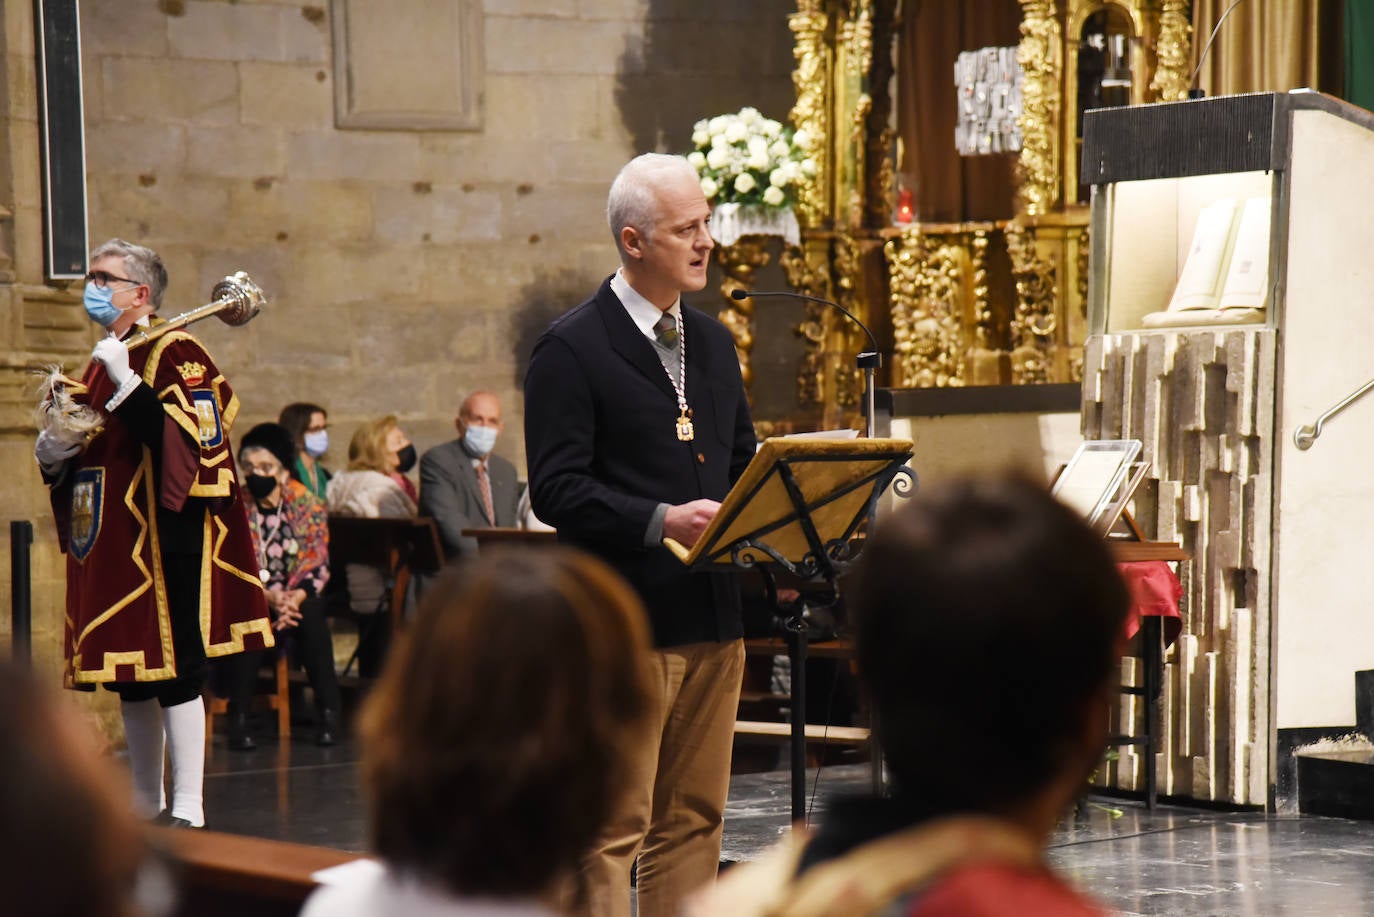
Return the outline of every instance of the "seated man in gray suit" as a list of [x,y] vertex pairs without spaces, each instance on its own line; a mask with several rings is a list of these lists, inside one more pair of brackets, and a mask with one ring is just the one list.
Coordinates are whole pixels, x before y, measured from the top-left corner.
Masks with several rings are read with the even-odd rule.
[[478,390],[471,393],[463,402],[455,423],[459,438],[428,450],[421,459],[419,515],[433,517],[436,521],[448,560],[476,555],[477,540],[460,535],[464,528],[512,527],[517,524],[518,487],[516,470],[509,461],[491,452],[503,427],[500,402],[492,392]]

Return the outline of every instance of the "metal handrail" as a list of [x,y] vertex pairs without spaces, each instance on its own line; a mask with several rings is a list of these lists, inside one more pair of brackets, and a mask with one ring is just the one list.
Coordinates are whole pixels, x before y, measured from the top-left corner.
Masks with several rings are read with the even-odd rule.
[[1300,450],[1308,450],[1320,435],[1324,423],[1332,418],[1374,388],[1373,378],[1324,413],[1311,425],[1305,425],[1298,428],[1293,435],[1294,444]]

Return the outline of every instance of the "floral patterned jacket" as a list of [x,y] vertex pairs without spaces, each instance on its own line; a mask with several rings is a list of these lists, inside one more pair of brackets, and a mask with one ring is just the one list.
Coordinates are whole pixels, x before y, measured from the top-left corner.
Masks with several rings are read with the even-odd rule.
[[267,585],[279,587],[287,591],[300,588],[313,596],[321,593],[329,578],[328,533],[327,515],[324,503],[311,493],[301,482],[290,478],[283,487],[280,522],[275,524],[249,500],[249,519],[254,545],[263,568],[270,571]]

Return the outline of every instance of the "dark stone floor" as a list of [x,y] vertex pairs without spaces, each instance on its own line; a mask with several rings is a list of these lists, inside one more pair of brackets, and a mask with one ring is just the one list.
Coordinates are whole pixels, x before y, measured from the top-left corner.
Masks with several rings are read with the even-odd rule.
[[[1358,915],[1374,913],[1374,823],[1320,817],[1276,818],[1257,813],[1220,812],[1165,805],[1149,813],[1138,803],[1099,799],[1091,802],[1121,809],[1119,818],[1089,803],[1065,821],[1055,835],[1049,859],[1072,882],[1123,914],[1176,915]],[[225,831],[351,850],[365,850],[365,818],[356,775],[356,749],[349,743],[321,750],[308,742],[308,732],[283,746],[267,738],[254,753],[228,753],[218,738],[207,762],[206,807],[211,827]],[[751,859],[781,836],[789,822],[788,775],[784,772],[737,776],[732,782],[722,854],[725,862]],[[866,765],[823,769],[816,787],[816,812],[823,811],[825,799],[837,793],[863,791],[870,780]]]

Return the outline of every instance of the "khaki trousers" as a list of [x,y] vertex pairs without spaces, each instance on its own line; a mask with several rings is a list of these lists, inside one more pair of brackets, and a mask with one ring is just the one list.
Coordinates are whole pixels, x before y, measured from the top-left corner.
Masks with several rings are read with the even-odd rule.
[[597,917],[629,917],[631,867],[638,856],[637,895],[639,917],[677,915],[686,896],[715,879],[718,867],[733,740],[745,655],[742,640],[723,643],[700,643],[654,651],[653,730],[636,749],[626,793],[602,836],[598,850],[585,861],[581,874],[585,913]]

